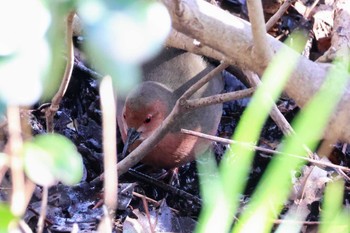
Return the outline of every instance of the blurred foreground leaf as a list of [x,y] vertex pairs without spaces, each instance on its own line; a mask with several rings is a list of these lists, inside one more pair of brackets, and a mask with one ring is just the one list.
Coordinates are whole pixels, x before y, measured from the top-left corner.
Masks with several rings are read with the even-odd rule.
[[49,14],[40,1],[36,0],[11,0],[13,1],[0,0],[0,26],[1,30],[0,45],[0,99],[7,104],[20,105],[29,105],[34,104],[38,100],[42,93],[42,77],[46,74],[49,57],[49,48],[45,38],[45,34],[48,28],[51,19]]
[[17,218],[12,214],[10,210],[10,206],[6,204],[2,203],[0,203],[0,233],[4,233],[9,232],[10,223],[18,219]]
[[336,232],[339,233],[346,233],[350,232],[350,215],[348,210],[343,209],[344,185],[343,181],[338,180],[338,181],[332,183],[328,183],[326,188],[325,195],[322,208],[321,217],[321,222],[319,230],[320,233]]
[[56,134],[48,134],[46,135],[40,135],[35,137],[33,141],[25,143],[24,148],[25,171],[28,176],[36,183],[43,186],[49,186],[54,184],[58,181],[68,185],[72,185],[79,182],[81,180],[83,172],[83,165],[81,156],[72,142],[64,136]]
[[167,36],[170,30],[170,17],[165,7],[160,2],[139,0],[133,1],[106,1],[89,0],[82,1],[78,12],[86,29],[87,43],[87,49],[93,61],[101,71],[112,76],[114,82],[118,87],[119,94],[124,95],[139,81],[140,77],[139,65],[153,57],[160,51]]

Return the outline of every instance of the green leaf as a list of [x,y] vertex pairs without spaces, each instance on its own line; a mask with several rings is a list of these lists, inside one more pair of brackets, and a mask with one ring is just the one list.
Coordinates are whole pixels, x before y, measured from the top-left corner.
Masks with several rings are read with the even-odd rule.
[[160,51],[167,36],[170,30],[171,23],[169,14],[166,9],[161,3],[153,1],[105,1],[90,0],[81,2],[78,13],[82,20],[87,37],[87,51],[101,72],[110,75],[118,86],[118,94],[125,95],[139,80],[139,65],[155,56]]
[[39,185],[48,186],[52,185],[59,181],[65,184],[70,185],[77,183],[81,180],[83,172],[83,165],[81,156],[72,142],[64,136],[57,134],[49,134],[45,135],[39,135],[31,142],[27,142],[24,146],[24,151],[25,171],[29,178]]
[[0,233],[4,233],[9,232],[9,229],[10,223],[17,220],[17,217],[16,217],[12,214],[10,210],[10,206],[8,204],[0,203]]
[[350,216],[348,210],[344,209],[343,208],[344,186],[344,182],[340,180],[330,183],[328,183],[325,192],[324,200],[322,205],[321,220],[322,220],[319,229],[319,233],[335,232],[339,233],[344,232],[349,232],[350,228],[349,218]]

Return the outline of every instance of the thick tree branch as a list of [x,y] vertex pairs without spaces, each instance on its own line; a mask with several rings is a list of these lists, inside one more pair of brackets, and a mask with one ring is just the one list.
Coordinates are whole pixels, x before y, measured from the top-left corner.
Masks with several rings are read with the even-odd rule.
[[[254,57],[252,52],[253,42],[250,24],[249,23],[222,10],[202,0],[179,0],[175,1],[171,0],[162,0],[168,9],[172,18],[173,26],[176,30],[200,41],[202,46],[207,46],[217,51],[225,56],[227,62],[234,61],[234,64],[254,72],[261,76],[265,69],[264,62],[260,62]],[[328,64],[322,64],[313,62],[301,56],[297,53],[293,51],[293,56],[299,59],[298,65],[287,84],[285,90],[288,95],[295,100],[299,106],[303,107],[320,88],[326,77],[329,66]],[[340,102],[337,109],[333,115],[330,122],[326,137],[336,137],[345,141],[350,142],[350,119],[349,115],[350,109],[350,87],[348,87]],[[268,43],[272,49],[274,54],[283,47],[287,46],[267,34]]]

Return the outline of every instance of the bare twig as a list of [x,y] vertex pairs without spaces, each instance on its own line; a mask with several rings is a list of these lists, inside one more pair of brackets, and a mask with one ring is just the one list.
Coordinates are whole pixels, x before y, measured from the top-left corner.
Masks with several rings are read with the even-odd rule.
[[145,198],[141,197],[141,198],[145,212],[148,222],[149,226],[149,230],[151,233],[155,233],[155,229],[158,221],[158,219],[157,217],[153,223],[152,224],[151,217],[147,203],[147,200]]
[[29,203],[31,199],[35,189],[37,187],[35,183],[34,183],[29,179],[27,179],[25,183],[25,202],[24,206],[28,206]]
[[75,13],[74,11],[71,11],[67,17],[67,30],[66,34],[67,52],[67,62],[63,78],[60,85],[59,89],[53,98],[50,106],[46,111],[45,116],[46,114],[46,124],[47,132],[54,132],[53,121],[54,116],[59,108],[60,103],[67,89],[71,76],[74,64],[74,51],[72,39],[73,31],[72,26]]
[[111,217],[113,218],[115,210],[117,206],[117,190],[118,184],[116,164],[117,164],[116,153],[117,155],[116,146],[116,105],[113,90],[112,80],[110,76],[105,76],[101,82],[100,88],[101,104],[102,113],[103,135],[104,166],[105,170],[104,189],[104,201],[107,208]]
[[182,101],[185,100],[187,101],[192,95],[204,85],[208,82],[218,74],[222,71],[228,67],[228,64],[224,62],[214,69],[201,79],[193,85],[179,98],[180,104],[182,104]]
[[[283,134],[287,136],[292,134],[294,131],[289,123],[285,118],[276,105],[277,104],[274,104],[270,114],[271,117],[283,133]],[[245,74],[249,82],[252,87],[256,87],[260,85],[261,83],[261,81],[257,75],[257,74],[254,73],[249,71],[244,71]]]
[[269,31],[276,23],[282,16],[284,14],[291,4],[295,2],[297,0],[286,0],[281,6],[277,12],[270,18],[266,24],[266,30]]
[[[295,133],[292,127],[279,110],[275,103],[274,103],[271,111],[270,114],[271,117],[279,128],[283,133],[285,136],[289,136]],[[249,71],[244,71],[245,74],[251,86],[256,87],[260,85],[261,81],[258,76],[254,73]],[[302,144],[310,159],[314,159],[314,154],[306,145]]]
[[[148,202],[152,203],[153,206],[158,207],[159,207],[159,201],[157,201],[153,199],[142,194],[138,193],[134,191],[133,193],[132,191],[132,195],[140,198],[145,198],[147,201]],[[175,210],[171,208],[172,212],[173,211]]]
[[311,13],[319,2],[321,0],[315,0],[311,6],[307,8],[307,11],[305,13],[305,18],[310,18]]
[[247,0],[247,5],[248,9],[249,19],[251,23],[251,28],[254,42],[253,53],[257,54],[257,59],[261,60],[261,64],[262,66],[266,66],[269,62],[271,60],[272,56],[273,55],[272,50],[268,42],[264,17],[262,5],[262,1],[251,0]]
[[220,94],[215,95],[207,97],[197,99],[193,99],[187,100],[186,108],[190,108],[189,109],[202,107],[225,102],[244,98],[249,97],[253,94],[256,88],[251,88],[228,93]]
[[48,187],[46,186],[43,187],[42,197],[40,213],[39,219],[37,224],[38,232],[38,233],[42,233],[43,232],[45,220],[47,207],[48,197]]
[[194,131],[185,129],[181,129],[181,132],[184,133],[195,136],[222,143],[229,144],[239,143],[239,144],[247,147],[252,149],[253,150],[269,153],[277,154],[281,154],[307,161],[321,167],[321,168],[328,167],[336,169],[339,169],[346,172],[350,172],[350,168],[345,167],[329,163],[330,162],[325,162],[313,159],[312,159],[298,155],[291,154],[273,150],[268,149],[252,145],[251,143],[242,142],[238,142],[234,140],[222,138]]
[[306,225],[319,225],[322,223],[319,221],[301,221],[293,220],[279,219],[275,219],[277,220],[273,220],[274,224],[284,224],[297,225],[301,224]]
[[11,198],[11,212],[20,217],[23,214],[26,207],[25,202],[25,182],[23,168],[23,159],[20,152],[22,148],[23,144],[21,133],[21,128],[20,111],[18,106],[8,106],[7,110],[8,126],[9,136],[8,147],[10,158],[11,176],[12,178],[13,190]]

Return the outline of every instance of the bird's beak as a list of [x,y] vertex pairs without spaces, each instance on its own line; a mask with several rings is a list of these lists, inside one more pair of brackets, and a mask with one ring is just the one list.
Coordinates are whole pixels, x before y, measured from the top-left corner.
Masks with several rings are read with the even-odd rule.
[[130,146],[139,138],[141,133],[139,132],[134,128],[129,128],[127,131],[127,136],[122,153],[122,159],[126,157],[126,154]]

